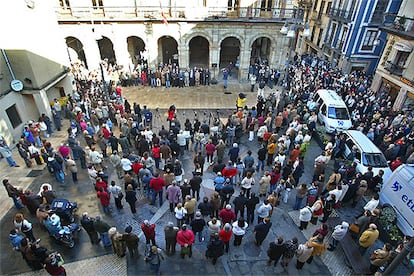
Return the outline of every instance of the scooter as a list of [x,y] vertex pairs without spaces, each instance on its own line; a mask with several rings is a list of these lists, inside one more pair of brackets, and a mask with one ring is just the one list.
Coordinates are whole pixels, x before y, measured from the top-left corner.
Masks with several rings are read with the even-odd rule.
[[75,202],[70,202],[69,200],[65,199],[54,199],[51,204],[50,207],[51,211],[57,215],[63,220],[67,220],[68,222],[72,223],[75,221],[74,214],[77,209],[77,203]]
[[79,232],[81,229],[78,224],[74,223],[64,226],[61,225],[60,218],[57,214],[52,214],[49,219],[48,219],[44,221],[44,225],[47,229],[49,233],[49,235],[53,237],[57,242],[65,245],[70,248],[73,248],[75,244],[74,239],[74,234],[75,232]]

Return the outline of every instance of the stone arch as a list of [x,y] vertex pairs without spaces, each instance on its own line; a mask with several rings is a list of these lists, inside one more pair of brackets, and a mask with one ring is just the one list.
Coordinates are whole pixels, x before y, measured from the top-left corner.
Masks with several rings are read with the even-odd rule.
[[211,36],[204,32],[195,31],[197,32],[192,32],[192,33],[185,36],[184,35],[184,39],[186,47],[189,47],[189,44],[192,39],[198,36],[200,36],[206,39],[211,47],[212,44],[213,46],[213,42]]
[[66,36],[65,41],[67,46],[69,59],[71,63],[78,61],[83,62],[83,63],[87,69],[88,68],[87,63],[87,62],[82,42],[77,38],[73,36]]
[[131,61],[134,66],[137,66],[137,64],[144,62],[144,58],[141,55],[145,49],[146,45],[143,39],[137,36],[128,36],[126,39],[129,56]]
[[100,56],[102,60],[107,59],[109,63],[113,65],[116,64],[116,57],[113,45],[113,42],[108,37],[104,36],[102,36],[102,39],[97,40],[100,53]]
[[173,64],[175,63],[178,67],[178,43],[176,39],[172,36],[168,35],[164,35],[164,36],[159,37],[157,41],[158,47],[158,54],[159,62],[162,62],[166,64]]
[[209,68],[209,63],[210,45],[209,41],[203,36],[196,36],[192,37],[188,44],[189,54],[189,64],[190,68],[195,67]]
[[270,60],[271,50],[272,48],[271,41],[268,37],[262,36],[255,39],[251,46],[250,63],[251,65],[256,63],[261,64],[265,63],[269,64]]
[[228,36],[226,37],[220,41],[220,52],[219,67],[220,69],[229,67],[230,63],[232,64],[232,67],[234,67],[236,62],[239,61],[242,48],[241,41],[237,36]]

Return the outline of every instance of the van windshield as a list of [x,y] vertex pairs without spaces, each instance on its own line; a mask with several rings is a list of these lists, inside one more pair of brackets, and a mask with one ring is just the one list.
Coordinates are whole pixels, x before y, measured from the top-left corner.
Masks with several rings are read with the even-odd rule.
[[362,162],[364,166],[381,167],[387,167],[387,161],[382,153],[363,153],[362,156]]
[[328,110],[328,118],[333,119],[345,120],[349,120],[349,117],[348,112],[346,108],[341,108],[329,107]]

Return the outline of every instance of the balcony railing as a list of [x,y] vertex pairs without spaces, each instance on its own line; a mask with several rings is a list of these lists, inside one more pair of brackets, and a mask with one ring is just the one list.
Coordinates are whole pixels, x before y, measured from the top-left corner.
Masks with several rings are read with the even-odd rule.
[[390,72],[390,73],[398,76],[402,76],[404,71],[405,67],[395,64],[388,60],[384,68],[385,69]]
[[380,28],[388,32],[399,36],[410,40],[414,39],[414,19],[403,16],[399,16],[394,14],[386,14],[384,15],[383,26]]
[[272,21],[289,20],[293,19],[302,20],[304,12],[302,8],[281,9],[277,8],[260,8],[242,7],[238,8],[218,7],[165,7],[161,8],[156,6],[122,7],[83,7],[73,7],[65,8],[59,7],[55,9],[59,20],[64,20],[68,21],[73,20],[79,21],[102,20],[142,20],[142,21],[162,19],[162,11],[169,21],[208,20],[267,20]]
[[333,8],[331,7],[328,12],[329,16],[340,21],[349,22],[351,21],[352,15],[350,11],[346,10]]

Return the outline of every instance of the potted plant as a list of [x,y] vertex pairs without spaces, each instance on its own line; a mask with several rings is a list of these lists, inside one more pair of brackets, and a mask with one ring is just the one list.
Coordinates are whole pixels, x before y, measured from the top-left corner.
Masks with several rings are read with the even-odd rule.
[[402,235],[396,224],[397,218],[397,216],[395,210],[390,206],[384,206],[381,210],[381,214],[379,218],[379,225],[378,226],[380,234],[380,238],[383,242],[387,242],[393,245],[394,246],[402,239]]

